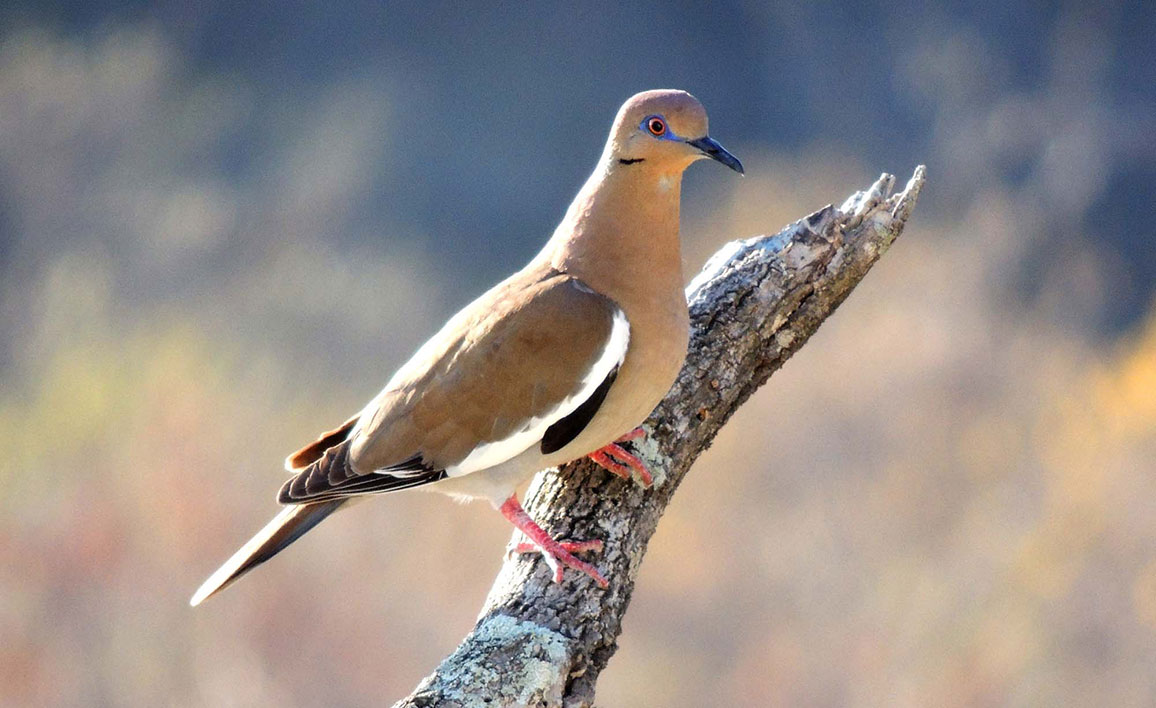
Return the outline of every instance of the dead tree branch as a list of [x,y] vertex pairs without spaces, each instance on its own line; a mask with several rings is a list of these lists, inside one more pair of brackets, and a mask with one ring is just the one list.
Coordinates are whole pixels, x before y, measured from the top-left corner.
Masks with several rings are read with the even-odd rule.
[[611,584],[604,591],[581,573],[566,573],[563,585],[554,585],[546,566],[535,556],[510,556],[499,573],[473,630],[447,659],[396,707],[559,706],[582,708],[593,705],[596,680],[616,649],[616,641],[648,543],[669,501],[692,464],[738,407],[815,332],[900,234],[914,206],[926,175],[921,165],[901,193],[891,194],[894,178],[884,173],[868,190],[851,195],[840,207],[828,206],[774,234],[730,243],[716,254],[686,290],[692,319],[689,355],[675,385],[645,425],[649,435],[634,448],[656,475],[650,491],[615,477],[585,460],[536,476],[524,504],[532,516],[557,538],[604,538],[606,548],[596,562]]

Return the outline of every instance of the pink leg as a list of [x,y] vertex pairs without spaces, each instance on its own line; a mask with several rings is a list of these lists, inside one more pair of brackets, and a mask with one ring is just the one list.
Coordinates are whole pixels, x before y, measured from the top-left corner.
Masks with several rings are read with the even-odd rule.
[[[550,537],[548,533],[535,523],[519,503],[515,495],[511,495],[499,508],[503,516],[528,537],[534,549],[540,552],[553,573],[555,583],[562,583],[563,566],[588,574],[600,587],[607,588],[608,583],[595,567],[578,559],[573,555],[573,551],[600,550],[602,546],[601,541],[591,541],[571,543],[561,543]],[[522,546],[531,544],[519,544],[517,549],[521,552]]]
[[653,483],[652,475],[644,463],[636,456],[624,449],[618,444],[644,436],[645,432],[641,427],[635,429],[615,442],[600,449],[589,455],[590,459],[614,474],[625,479],[630,479],[632,471],[638,473],[641,483],[646,487],[650,487]]

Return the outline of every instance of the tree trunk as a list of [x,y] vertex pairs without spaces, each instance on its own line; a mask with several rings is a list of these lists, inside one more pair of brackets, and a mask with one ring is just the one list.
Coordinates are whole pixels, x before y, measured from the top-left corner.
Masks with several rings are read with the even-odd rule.
[[894,178],[884,173],[868,190],[851,195],[840,207],[828,206],[772,235],[729,243],[716,253],[687,289],[692,325],[688,358],[674,386],[644,426],[648,436],[634,442],[634,450],[656,476],[651,490],[618,478],[584,459],[538,475],[527,492],[525,508],[555,538],[604,539],[605,550],[593,560],[611,584],[604,591],[582,573],[566,571],[563,584],[555,585],[547,568],[537,555],[509,556],[498,575],[473,630],[439,667],[395,707],[560,706],[583,708],[593,705],[596,681],[612,655],[638,571],[657,523],[689,468],[739,406],[813,334],[901,233],[926,177],[920,165],[902,192],[891,195]]

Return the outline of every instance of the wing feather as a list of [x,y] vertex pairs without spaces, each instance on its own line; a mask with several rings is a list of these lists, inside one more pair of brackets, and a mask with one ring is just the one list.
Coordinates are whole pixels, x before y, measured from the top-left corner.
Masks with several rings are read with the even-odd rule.
[[494,467],[541,443],[543,453],[559,450],[575,438],[594,416],[626,355],[630,329],[624,313],[614,302],[592,290],[574,277],[555,271],[519,274],[501,284],[460,312],[394,375],[383,391],[346,426],[322,438],[336,441],[281,488],[280,501],[293,504],[331,500],[343,496],[394,491]]
[[349,460],[350,441],[344,441],[326,451],[321,458],[284,484],[278,494],[278,501],[284,504],[296,504],[320,502],[348,496],[394,491],[439,481],[447,476],[445,471],[433,469],[421,462],[420,458],[413,458],[388,469],[367,474],[360,474],[353,467]]

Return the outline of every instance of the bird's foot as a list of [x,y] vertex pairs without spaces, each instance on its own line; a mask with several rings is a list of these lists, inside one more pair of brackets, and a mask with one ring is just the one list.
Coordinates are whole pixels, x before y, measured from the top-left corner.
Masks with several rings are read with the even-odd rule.
[[644,463],[636,456],[622,447],[620,443],[636,439],[645,435],[645,431],[640,427],[635,429],[618,440],[590,454],[590,459],[612,473],[624,479],[630,479],[633,472],[637,472],[643,487],[650,487],[653,483],[652,475]]
[[608,582],[594,566],[575,557],[574,553],[588,551],[601,551],[603,547],[602,541],[596,540],[573,542],[560,542],[555,540],[532,519],[519,503],[515,495],[511,495],[499,508],[499,512],[529,539],[529,543],[520,543],[514,548],[517,553],[539,552],[552,572],[554,582],[561,583],[563,578],[563,566],[582,572],[589,576],[602,588],[608,587]]

